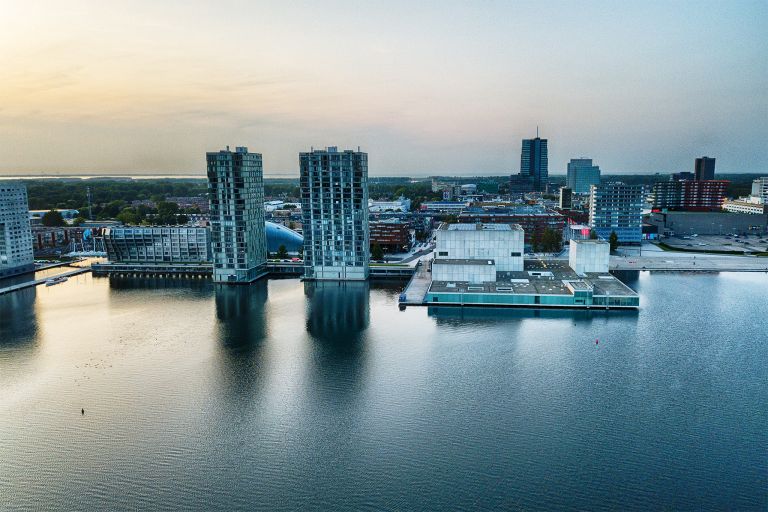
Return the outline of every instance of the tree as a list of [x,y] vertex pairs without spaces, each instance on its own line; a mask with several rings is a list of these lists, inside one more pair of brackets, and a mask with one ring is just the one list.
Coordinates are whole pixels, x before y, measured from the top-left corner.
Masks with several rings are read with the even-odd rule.
[[598,238],[598,236],[595,230],[593,229],[591,229],[589,234],[589,238],[592,240],[597,240]]
[[86,218],[82,216],[77,216],[79,217],[75,218],[72,224],[74,226],[80,226],[85,222],[88,220]]
[[54,227],[65,226],[66,224],[61,213],[56,210],[50,210],[43,215],[41,221],[44,226],[50,227]]
[[534,253],[539,251],[540,244],[539,237],[536,231],[531,232],[530,242],[532,250]]
[[288,252],[286,246],[281,244],[278,249],[277,254],[277,258],[280,259],[286,259],[288,256]]
[[618,248],[619,244],[618,236],[617,235],[615,231],[612,231],[609,237],[610,250],[613,252]]
[[139,217],[132,208],[124,208],[115,218],[122,223],[128,225],[135,225],[140,223]]
[[371,251],[371,258],[374,260],[382,260],[384,257],[383,249],[382,248],[378,243],[374,243],[372,246]]

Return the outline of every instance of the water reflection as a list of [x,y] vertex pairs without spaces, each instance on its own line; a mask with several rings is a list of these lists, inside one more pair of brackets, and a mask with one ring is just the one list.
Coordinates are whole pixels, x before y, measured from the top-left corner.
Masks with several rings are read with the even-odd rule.
[[35,341],[38,333],[38,324],[36,306],[36,288],[32,287],[0,296],[0,350],[12,347],[17,348]]
[[137,276],[110,276],[106,278],[93,277],[96,279],[108,279],[111,290],[156,290],[179,289],[186,289],[207,294],[212,290],[212,284],[210,280],[206,279],[202,279],[181,277],[174,278],[150,276],[145,277]]
[[518,322],[527,319],[568,319],[576,323],[583,322],[590,322],[596,319],[605,319],[609,317],[637,317],[637,310],[585,310],[551,309],[505,308],[470,307],[453,307],[447,306],[433,307],[428,308],[428,316],[435,318],[438,324],[455,325],[465,325],[469,323],[484,324]]
[[361,388],[365,366],[367,351],[365,332],[369,325],[369,298],[370,288],[368,282],[304,282],[304,288],[307,299],[307,315],[306,328],[312,339],[312,354],[309,359],[310,401],[330,412],[336,408],[342,408],[349,403],[347,399],[353,398]]
[[369,294],[370,290],[368,282],[345,282],[304,282],[305,294],[308,299],[307,331],[317,340],[325,342],[330,346],[343,350],[347,348],[354,348],[360,338],[360,334],[369,326]]
[[262,387],[267,371],[264,350],[265,341],[268,335],[268,330],[265,311],[268,298],[268,280],[261,280],[252,284],[243,286],[235,286],[215,285],[215,304],[217,323],[216,327],[220,367],[218,377],[233,399],[248,401]]

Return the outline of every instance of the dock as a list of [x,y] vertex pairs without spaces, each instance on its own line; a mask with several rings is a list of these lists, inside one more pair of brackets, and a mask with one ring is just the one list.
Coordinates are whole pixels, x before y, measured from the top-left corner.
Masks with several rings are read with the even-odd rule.
[[54,278],[69,277],[85,273],[90,272],[91,268],[81,268],[53,276],[49,276],[45,278],[21,283],[3,288],[0,288],[0,295],[13,292],[20,290],[37,286],[43,284],[47,281]]
[[431,271],[431,261],[425,263],[419,262],[416,266],[413,274],[404,291],[400,297],[399,303],[401,306],[414,305],[424,305],[425,301],[425,297],[429,289],[432,282]]

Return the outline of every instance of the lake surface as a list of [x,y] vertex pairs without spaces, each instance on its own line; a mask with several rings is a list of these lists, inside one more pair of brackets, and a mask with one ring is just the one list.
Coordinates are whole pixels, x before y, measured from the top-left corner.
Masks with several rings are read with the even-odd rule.
[[77,276],[62,284],[0,296],[0,510],[269,510],[706,509],[767,510],[768,501],[768,276],[764,274],[643,274],[627,277],[642,298],[640,312],[597,312],[397,308],[398,284],[312,285],[293,280],[265,280],[249,287],[217,287],[204,280],[114,279]]

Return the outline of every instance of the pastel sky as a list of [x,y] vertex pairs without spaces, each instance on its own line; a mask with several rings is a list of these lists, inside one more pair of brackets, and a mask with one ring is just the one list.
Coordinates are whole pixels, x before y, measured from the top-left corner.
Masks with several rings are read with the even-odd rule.
[[716,156],[718,172],[768,172],[768,1],[608,1],[604,2],[382,1],[162,1],[0,0],[0,175],[54,173],[204,173],[204,152],[241,144],[263,154],[266,175],[296,173],[299,151],[331,144],[368,151],[370,175],[503,174],[519,171],[520,139],[534,136],[537,124],[550,145],[550,174],[563,173],[569,157],[592,156],[605,172],[668,172],[692,169],[695,156]]

